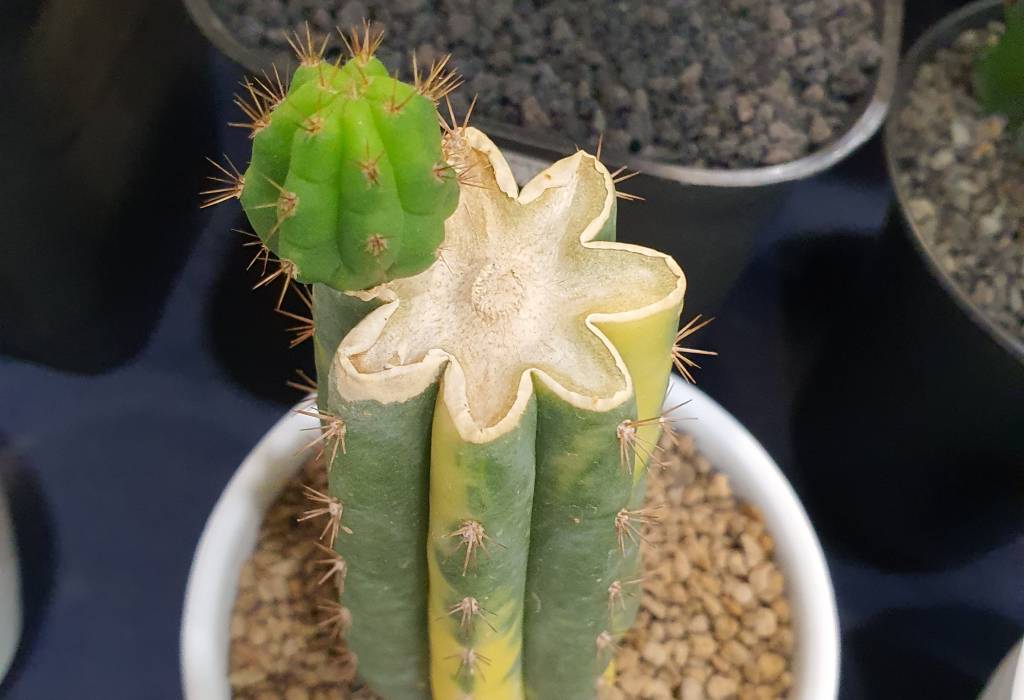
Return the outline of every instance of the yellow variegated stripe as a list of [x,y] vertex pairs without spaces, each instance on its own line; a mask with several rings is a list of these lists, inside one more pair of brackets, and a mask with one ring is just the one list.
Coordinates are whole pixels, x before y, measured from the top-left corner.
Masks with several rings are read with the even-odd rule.
[[[431,442],[430,497],[430,522],[428,543],[431,682],[434,698],[460,698],[468,696],[482,700],[521,700],[523,696],[521,661],[523,601],[526,575],[535,466],[536,401],[531,398],[518,427],[487,443],[466,442],[460,435],[443,400],[436,403]],[[479,611],[468,608],[475,602]]]

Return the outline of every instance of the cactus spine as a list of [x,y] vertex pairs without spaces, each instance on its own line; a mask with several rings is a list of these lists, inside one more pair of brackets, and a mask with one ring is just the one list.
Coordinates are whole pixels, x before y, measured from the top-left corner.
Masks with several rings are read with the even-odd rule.
[[[311,493],[312,505],[304,517],[324,519],[323,543],[332,550],[325,579],[338,582],[341,606],[329,609],[358,660],[359,674],[387,699],[586,700],[595,697],[596,683],[636,613],[640,527],[657,516],[641,509],[646,466],[661,428],[660,408],[671,367],[687,349],[673,348],[686,282],[673,259],[644,247],[615,243],[616,178],[593,156],[580,151],[561,160],[519,190],[501,153],[479,130],[452,122],[431,142],[421,124],[414,139],[387,147],[389,195],[407,207],[406,188],[423,197],[417,207],[442,223],[441,233],[388,229],[389,255],[415,239],[415,263],[398,256],[390,265],[332,250],[305,242],[349,236],[349,219],[314,213],[299,226],[284,216],[272,183],[248,198],[253,173],[268,174],[312,210],[326,190],[296,185],[297,158],[343,171],[366,154],[365,141],[383,137],[382,116],[346,121],[349,107],[340,110],[331,138],[345,147],[309,146],[299,124],[328,108],[306,94],[322,68],[311,59],[297,73],[287,97],[257,122],[274,124],[283,109],[291,131],[274,139],[292,149],[263,147],[258,136],[240,195],[261,240],[281,255],[296,251],[295,277],[316,280],[312,296],[317,402],[328,460],[329,492]],[[328,80],[342,96],[363,78],[381,83],[407,105],[422,97],[436,120],[427,84],[450,86],[456,81],[436,68],[414,86],[394,85],[370,55],[375,42],[367,31],[353,46],[353,58]],[[377,200],[357,173],[319,180],[341,190],[326,199],[374,213]],[[371,86],[345,104],[387,95]],[[365,244],[370,226],[356,226],[352,235]],[[426,165],[432,174],[456,173],[454,178],[422,178]]]

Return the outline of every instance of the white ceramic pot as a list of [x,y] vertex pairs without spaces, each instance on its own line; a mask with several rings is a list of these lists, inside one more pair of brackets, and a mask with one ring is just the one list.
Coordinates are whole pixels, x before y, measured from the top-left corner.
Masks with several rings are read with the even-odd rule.
[[[792,700],[832,700],[837,697],[839,672],[839,629],[834,593],[822,550],[807,515],[789,484],[767,452],[739,422],[700,390],[674,377],[665,406],[672,406],[691,400],[679,415],[698,418],[681,423],[680,428],[694,436],[698,449],[721,471],[730,477],[735,493],[759,507],[775,540],[777,561],[787,578],[793,612],[796,643]],[[314,419],[290,412],[269,431],[240,466],[217,503],[205,527],[196,552],[187,587],[181,636],[181,659],[185,700],[230,700],[228,677],[229,623],[240,569],[253,549],[264,512],[287,481],[297,472],[305,458],[296,452],[310,440],[305,428],[317,427]]]
[[978,700],[1024,700],[1024,639],[1015,645],[1004,658],[993,674]]
[[7,499],[2,482],[0,485],[0,682],[4,678],[16,652],[20,636],[22,620],[19,567],[12,521],[9,514]]

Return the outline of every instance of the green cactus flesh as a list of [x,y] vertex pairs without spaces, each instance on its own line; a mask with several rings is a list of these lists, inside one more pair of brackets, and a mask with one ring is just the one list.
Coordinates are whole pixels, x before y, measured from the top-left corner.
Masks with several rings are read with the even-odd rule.
[[329,493],[314,496],[346,574],[339,590],[348,643],[358,660],[358,671],[370,686],[389,699],[566,700],[590,699],[618,640],[632,622],[638,598],[639,528],[652,515],[640,510],[648,452],[656,437],[686,281],[674,260],[655,251],[614,241],[616,195],[612,176],[597,159],[581,151],[558,162],[519,191],[502,156],[482,133],[463,127],[446,139],[446,158],[472,167],[477,182],[462,190],[457,208],[446,222],[438,260],[420,274],[391,281],[369,291],[340,293],[318,285],[314,291],[315,344],[320,381],[319,410],[324,424],[344,425],[344,445],[329,452]]
[[1016,0],[1006,4],[1006,30],[996,44],[986,49],[978,63],[974,77],[975,91],[980,102],[987,111],[1005,115],[1011,126],[1019,128],[1024,124],[1024,2]]
[[296,71],[287,90],[276,81],[249,83],[252,104],[247,106],[253,143],[251,161],[241,181],[240,199],[250,222],[264,245],[281,258],[291,276],[303,282],[323,283],[339,290],[364,289],[391,279],[420,273],[433,263],[444,232],[443,223],[457,205],[459,188],[455,171],[443,160],[437,114],[430,90],[400,82],[389,76],[368,45],[340,68],[311,54]]

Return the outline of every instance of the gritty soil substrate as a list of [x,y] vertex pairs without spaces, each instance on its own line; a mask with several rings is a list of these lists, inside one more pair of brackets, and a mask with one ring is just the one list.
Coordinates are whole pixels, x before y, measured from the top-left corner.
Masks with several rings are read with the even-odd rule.
[[[790,660],[794,642],[783,576],[772,560],[774,545],[756,508],[733,497],[728,480],[695,451],[692,439],[683,435],[665,453],[666,468],[651,471],[647,508],[660,508],[660,523],[645,527],[644,564],[646,574],[631,592],[642,596],[637,623],[620,643],[616,658],[617,678],[614,686],[601,688],[601,700],[644,698],[655,700],[770,700],[786,698],[792,683]],[[313,522],[296,522],[296,515],[310,507],[301,492],[303,483],[324,491],[324,468],[311,462],[285,489],[266,515],[255,551],[242,569],[231,625],[230,678],[234,698],[248,700],[369,700],[378,698],[356,680],[353,659],[322,622],[334,614],[328,603],[330,584],[323,580],[325,554],[314,545],[322,527]]]
[[603,133],[606,152],[703,167],[736,168],[784,163],[810,153],[842,134],[856,118],[862,98],[871,91],[882,54],[875,4],[868,0],[665,0],[653,3],[639,0],[367,0],[211,0],[215,11],[244,45],[277,53],[289,50],[285,36],[309,23],[313,30],[324,34],[359,24],[365,16],[388,30],[380,56],[390,69],[408,74],[408,53],[415,50],[421,66],[448,52],[469,83],[452,97],[460,113],[474,93],[479,97],[475,113],[493,122],[558,133],[580,145],[591,147]]
[[894,134],[895,165],[906,196],[907,212],[930,247],[938,263],[973,302],[1012,335],[1024,339],[1024,151],[1024,138],[1008,129],[1005,118],[985,114],[973,96],[971,74],[980,48],[1003,33],[1003,24],[994,23],[988,28],[963,32],[950,48],[941,50],[919,69]]

